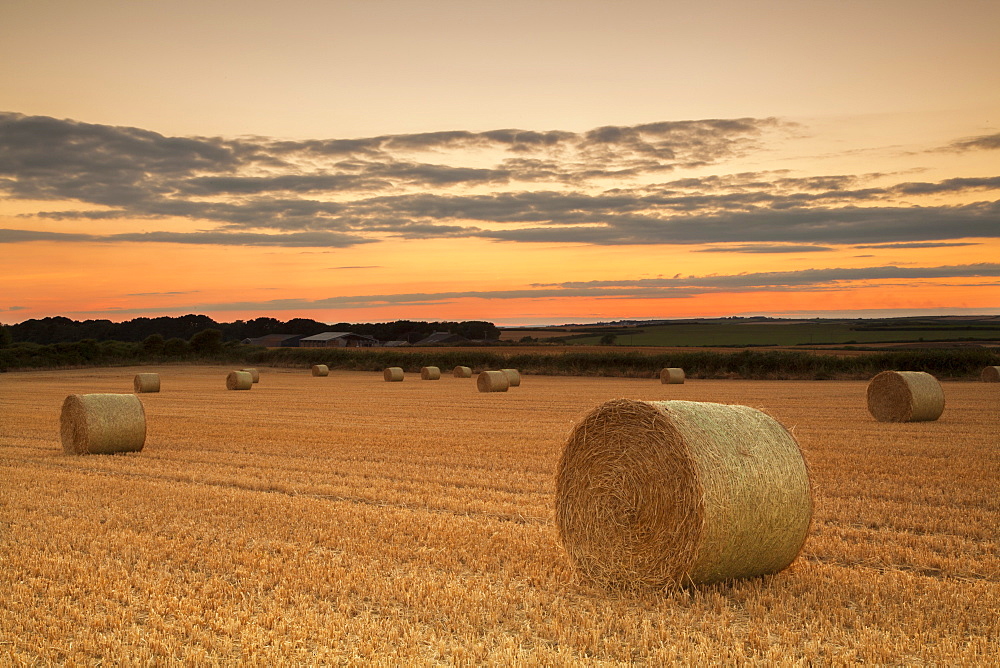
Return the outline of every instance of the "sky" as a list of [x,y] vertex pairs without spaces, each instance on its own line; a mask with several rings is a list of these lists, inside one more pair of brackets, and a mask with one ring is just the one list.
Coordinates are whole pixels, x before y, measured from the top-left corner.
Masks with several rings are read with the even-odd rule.
[[416,320],[488,320],[503,325],[562,324],[628,319],[766,315],[784,317],[1000,314],[1000,5],[992,0],[708,0],[700,2],[553,0],[179,1],[7,0],[0,5],[0,323],[59,315],[76,319],[205,314],[219,320],[307,317],[329,323]]

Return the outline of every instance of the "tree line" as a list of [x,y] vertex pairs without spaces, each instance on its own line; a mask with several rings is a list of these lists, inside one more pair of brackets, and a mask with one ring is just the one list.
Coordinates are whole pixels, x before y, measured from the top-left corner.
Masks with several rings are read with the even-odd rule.
[[345,323],[328,324],[305,318],[294,318],[287,321],[266,317],[222,323],[204,315],[190,314],[178,317],[140,317],[118,323],[103,319],[77,321],[61,316],[31,319],[12,325],[0,326],[0,343],[23,342],[45,345],[91,340],[98,341],[143,342],[152,335],[166,341],[179,339],[188,342],[199,332],[211,329],[220,331],[224,343],[275,334],[310,336],[329,331],[347,331],[374,337],[380,341],[401,340],[413,343],[437,331],[445,331],[475,340],[498,339],[500,335],[499,329],[492,323],[484,321],[438,322],[400,320],[383,323]]

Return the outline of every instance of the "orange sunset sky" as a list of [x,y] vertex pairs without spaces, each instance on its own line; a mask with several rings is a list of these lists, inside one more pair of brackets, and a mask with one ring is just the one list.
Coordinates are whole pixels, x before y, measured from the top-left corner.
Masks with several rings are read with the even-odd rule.
[[1000,3],[976,0],[605,2],[559,0],[142,2],[14,0],[0,6],[0,323],[60,315],[79,320],[204,313],[218,320],[307,317],[326,322],[481,319],[510,325],[648,318],[744,315],[807,316],[1000,313]]

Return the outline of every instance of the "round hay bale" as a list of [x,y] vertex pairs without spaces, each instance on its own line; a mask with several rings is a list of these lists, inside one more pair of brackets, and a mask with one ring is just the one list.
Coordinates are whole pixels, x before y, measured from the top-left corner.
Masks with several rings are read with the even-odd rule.
[[245,372],[246,372],[251,374],[252,382],[255,383],[259,383],[260,377],[258,369],[254,368],[246,368],[239,370]]
[[251,374],[245,371],[232,371],[227,375],[226,386],[228,390],[251,390],[253,382]]
[[509,387],[518,387],[521,381],[521,377],[518,370],[514,369],[501,369],[502,372],[507,375]]
[[73,394],[64,399],[61,414],[61,439],[64,451],[68,454],[111,454],[121,452],[137,452],[142,450],[146,436],[146,424],[144,408],[138,397],[133,394]]
[[315,377],[325,377],[329,375],[329,369],[327,365],[319,364],[312,366],[312,375]]
[[986,366],[981,373],[981,380],[984,382],[1000,382],[1000,366]]
[[439,380],[441,377],[441,373],[439,367],[433,366],[426,366],[421,368],[421,372],[420,372],[422,380]]
[[384,369],[383,374],[385,382],[402,382],[404,379],[404,370],[400,367],[389,367]]
[[683,368],[663,368],[659,373],[661,384],[683,384],[685,381],[685,374]]
[[867,403],[869,412],[878,422],[902,422],[933,421],[938,419],[944,410],[945,398],[940,383],[931,374],[924,372],[898,371],[884,371],[872,378],[867,387]]
[[453,376],[457,378],[472,378],[472,369],[467,366],[455,366],[453,370]]
[[509,377],[504,371],[484,371],[477,376],[477,387],[480,392],[504,392],[508,391],[509,385]]
[[560,539],[576,569],[588,579],[608,587],[636,588],[717,582],[779,572],[797,557],[807,536],[812,509],[808,472],[796,440],[780,423],[760,411],[745,406],[683,401],[649,402],[621,399],[603,403],[575,426],[561,456],[557,474],[556,519]]
[[133,383],[135,393],[154,393],[160,391],[160,378],[158,373],[140,373],[135,375]]

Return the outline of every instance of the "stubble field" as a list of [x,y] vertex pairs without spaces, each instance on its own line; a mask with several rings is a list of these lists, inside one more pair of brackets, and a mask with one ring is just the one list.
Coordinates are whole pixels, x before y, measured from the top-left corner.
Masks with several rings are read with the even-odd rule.
[[[333,371],[325,378],[290,369],[261,369],[261,382],[248,392],[225,391],[226,367],[167,367],[0,373],[0,664],[278,663],[367,665],[703,663],[996,665],[1000,640],[1000,384],[945,383],[945,414],[934,423],[879,424],[866,413],[864,382],[690,380],[682,386],[641,379],[528,376],[507,394],[479,394],[470,378],[383,383],[380,373]],[[794,431],[810,467],[815,507],[810,535],[800,559],[779,575],[728,584],[645,594],[604,592],[577,581],[554,535],[554,469],[573,423],[602,401],[617,397],[740,403],[763,409]],[[113,456],[64,456],[59,441],[59,408],[68,393],[131,392],[132,376],[140,370],[161,373],[163,392],[141,395],[149,427],[143,452]]]

